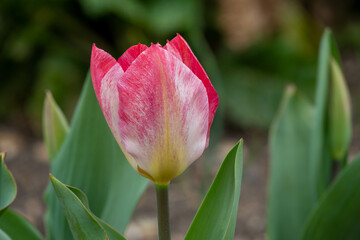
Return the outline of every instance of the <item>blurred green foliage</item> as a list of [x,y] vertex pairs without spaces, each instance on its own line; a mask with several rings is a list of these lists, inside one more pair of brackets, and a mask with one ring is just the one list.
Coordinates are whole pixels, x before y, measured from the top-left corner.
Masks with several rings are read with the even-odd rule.
[[[294,82],[298,88],[309,96],[313,96],[317,44],[320,37],[322,15],[316,11],[318,4],[335,10],[337,5],[332,1],[328,3],[320,0],[310,2],[306,0],[275,2],[272,7],[271,2],[258,0],[259,9],[265,9],[256,16],[262,21],[271,23],[260,29],[253,26],[253,20],[248,21],[247,28],[239,29],[236,23],[249,20],[240,14],[236,19],[228,19],[226,3],[231,4],[230,0],[219,1],[189,0],[77,0],[2,0],[0,4],[0,67],[1,77],[0,100],[0,121],[30,122],[39,133],[42,100],[46,89],[50,89],[69,119],[79,93],[83,80],[88,70],[92,42],[118,58],[129,46],[139,43],[159,42],[163,44],[180,32],[187,40],[207,72],[220,96],[220,120],[223,114],[234,126],[268,127],[279,103],[284,87],[288,82]],[[342,26],[344,45],[351,46],[360,36],[358,29],[360,25],[355,23]],[[229,38],[240,31],[245,38],[255,31],[259,37],[253,39],[245,46],[234,48],[228,44]],[[345,0],[337,14],[333,17],[335,23],[341,22],[346,11],[359,8],[354,0]],[[276,10],[275,17],[267,19],[265,15],[270,13],[265,10],[268,6]],[[229,6],[234,13],[247,6]],[[333,24],[326,19],[322,22]]]

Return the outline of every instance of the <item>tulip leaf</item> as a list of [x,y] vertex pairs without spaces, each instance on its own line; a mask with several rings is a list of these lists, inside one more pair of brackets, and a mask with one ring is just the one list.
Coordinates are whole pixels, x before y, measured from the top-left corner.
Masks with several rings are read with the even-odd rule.
[[11,240],[11,239],[5,232],[0,229],[0,240]]
[[9,209],[7,209],[0,217],[0,229],[6,233],[10,238],[11,239],[16,240],[20,240],[24,239],[29,240],[42,240],[44,239],[37,229],[33,226],[30,222],[20,215],[14,212]]
[[[95,95],[91,82],[90,74],[88,74],[81,96],[72,121],[69,133],[59,151],[52,162],[51,167],[51,171],[53,175],[57,176],[59,180],[68,185],[74,186],[84,191],[89,199],[90,209],[94,214],[110,224],[119,232],[123,232],[130,218],[138,200],[145,189],[148,182],[146,179],[138,175],[131,167],[122,153],[111,132],[104,118]],[[48,238],[58,240],[71,239],[72,236],[64,215],[54,192],[52,188],[48,187],[46,194],[46,200],[48,207],[48,211],[46,217],[46,223]]]
[[112,227],[108,224],[106,223],[102,220],[98,218],[96,218],[97,220],[105,231],[110,240],[125,240],[126,238],[124,237]]
[[317,83],[315,97],[315,101],[314,126],[310,142],[310,176],[312,183],[312,187],[313,197],[315,201],[319,199],[321,195],[326,189],[329,184],[332,160],[331,151],[331,143],[328,136],[331,135],[326,127],[329,123],[328,114],[330,104],[329,100],[331,85],[330,79],[331,73],[331,68],[330,64],[333,59],[340,65],[340,60],[338,51],[330,29],[326,29],[322,37],[320,45],[317,72]]
[[326,187],[329,177],[331,158],[325,153],[327,152],[326,145],[327,145],[325,135],[326,113],[329,84],[329,61],[331,54],[331,44],[330,42],[331,34],[330,30],[325,30],[321,40],[319,52],[317,75],[317,81],[315,97],[315,106],[314,127],[310,141],[310,164],[311,162],[310,171],[310,177],[313,184],[312,191],[314,200],[317,200]]
[[294,86],[288,86],[285,92],[282,102],[280,106],[280,110],[271,127],[269,136],[271,161],[269,189],[268,212],[268,235],[269,239],[274,240],[300,239],[303,227],[314,204],[311,192],[311,183],[309,179],[309,140],[311,135],[314,107],[308,102],[306,98],[297,91]]
[[233,239],[234,235],[237,215],[238,205],[240,195],[243,163],[243,140],[240,141],[228,154],[221,166],[210,188],[197,213],[189,229],[185,238],[187,240],[208,239],[206,240]]
[[5,157],[5,153],[0,153],[0,216],[4,210],[6,210],[9,205],[15,200],[17,192],[17,187],[14,179],[11,173],[6,166],[4,161]]
[[68,185],[66,185],[67,188],[72,191],[72,193],[76,195],[76,197],[78,197],[83,205],[87,208],[89,208],[89,202],[87,197],[85,193],[79,189]]
[[43,131],[45,144],[47,148],[47,153],[51,161],[55,157],[69,131],[69,126],[67,121],[63,113],[60,108],[55,101],[50,91],[47,91],[44,103],[43,114]]
[[85,204],[88,204],[86,195],[80,190],[76,188],[66,186],[54,177],[50,175],[50,179],[61,205],[70,226],[74,239],[76,240],[85,239],[83,240],[92,239],[99,239],[122,240],[126,239],[117,232],[109,226],[104,222],[100,220],[94,215],[91,212]]
[[[102,220],[94,215],[93,216],[103,228],[110,239],[125,239],[125,238],[113,228]],[[87,209],[89,212],[89,202],[87,197],[84,192],[77,188],[70,186],[67,185],[66,187],[74,194],[78,197],[81,202]]]
[[360,173],[360,156],[359,156],[342,171],[328,190],[323,195],[311,215],[307,223],[302,239],[305,240],[320,240],[324,239],[331,240],[343,239],[346,240],[359,239],[360,233]]

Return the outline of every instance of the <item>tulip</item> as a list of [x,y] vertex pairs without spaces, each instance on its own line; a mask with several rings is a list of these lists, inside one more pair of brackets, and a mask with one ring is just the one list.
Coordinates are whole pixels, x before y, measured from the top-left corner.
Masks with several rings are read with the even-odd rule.
[[130,47],[117,61],[109,54],[93,45],[91,57],[91,76],[96,95],[106,120],[116,140],[130,164],[139,174],[152,180],[155,184],[166,185],[172,179],[179,175],[193,162],[200,157],[209,143],[209,132],[218,104],[218,96],[207,75],[187,43],[181,36],[178,35],[163,47],[159,44],[153,44],[149,47],[141,44]]

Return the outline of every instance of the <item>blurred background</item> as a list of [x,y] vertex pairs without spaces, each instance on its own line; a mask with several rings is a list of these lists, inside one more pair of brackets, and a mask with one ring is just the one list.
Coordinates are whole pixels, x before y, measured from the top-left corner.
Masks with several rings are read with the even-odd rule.
[[[41,117],[45,90],[50,90],[70,121],[86,75],[88,71],[92,42],[117,58],[130,46],[140,42],[148,45],[152,42],[164,44],[179,33],[186,39],[208,74],[220,97],[220,104],[212,130],[210,146],[206,154],[172,184],[170,198],[173,239],[183,239],[187,229],[222,160],[230,149],[242,136],[245,140],[245,165],[236,234],[236,239],[264,239],[266,228],[266,207],[268,160],[267,137],[268,129],[275,114],[285,86],[290,83],[295,84],[312,101],[315,84],[318,44],[324,27],[331,26],[341,52],[344,73],[352,96],[354,128],[353,150],[359,143],[360,86],[359,82],[360,26],[360,1],[353,0],[153,0],[0,0],[0,150],[8,153],[6,160],[19,185],[18,197],[13,206],[43,231],[42,219],[45,209],[42,196],[48,177],[48,163],[41,132]],[[126,235],[131,239],[156,239],[157,232],[154,188],[150,186],[140,201]]]

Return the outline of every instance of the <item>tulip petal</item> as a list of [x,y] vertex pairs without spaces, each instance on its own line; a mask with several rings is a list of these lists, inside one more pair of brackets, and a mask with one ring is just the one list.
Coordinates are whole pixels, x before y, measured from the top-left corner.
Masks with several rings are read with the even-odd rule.
[[127,69],[131,64],[142,52],[148,48],[147,46],[139,43],[138,45],[135,45],[131,47],[126,51],[123,54],[118,60],[118,62],[121,66],[123,70],[124,71],[128,70]]
[[[117,64],[116,60],[109,54],[101,49],[98,48],[93,44],[91,56],[91,62],[90,67],[92,79],[93,84],[96,95],[99,96],[100,91],[101,83],[104,77],[113,66]],[[100,103],[100,98],[99,101]]]
[[94,44],[93,46],[91,58],[91,72],[92,80],[95,92],[101,108],[105,118],[112,132],[120,147],[123,151],[128,160],[133,167],[137,167],[131,156],[129,156],[124,150],[118,127],[119,117],[117,113],[119,108],[119,95],[117,87],[117,83],[120,79],[124,72],[122,68],[118,62],[111,55],[104,51],[98,48]]
[[182,38],[180,34],[177,34],[177,36],[167,43],[164,48],[182,60],[182,61],[203,83],[206,89],[208,97],[209,105],[209,113],[208,132],[207,143],[208,145],[210,127],[216,111],[219,102],[219,98],[206,73],[197,59],[190,48],[186,41]]
[[134,159],[138,165],[135,169],[141,174],[151,179],[157,183],[166,183],[184,171],[185,168],[199,157],[206,147],[207,143],[209,112],[208,96],[204,85],[200,79],[174,55],[157,45],[152,45],[135,59],[125,73],[121,75],[118,83],[119,97],[119,131],[126,150]]

